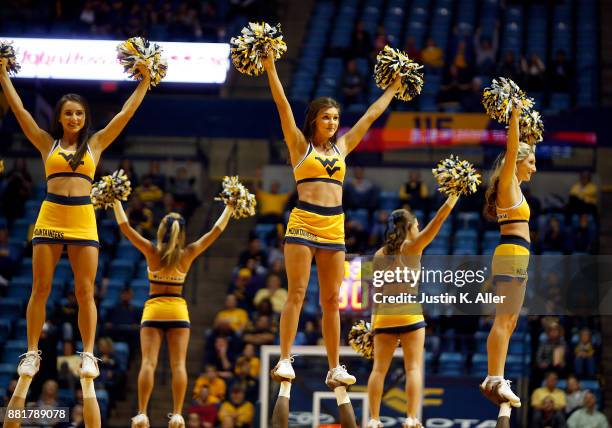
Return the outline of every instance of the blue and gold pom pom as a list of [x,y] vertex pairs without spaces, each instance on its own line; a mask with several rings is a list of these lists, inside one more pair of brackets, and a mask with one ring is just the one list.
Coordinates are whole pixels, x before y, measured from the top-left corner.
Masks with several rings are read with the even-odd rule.
[[528,97],[518,86],[515,82],[508,78],[501,77],[497,79],[494,79],[490,87],[484,89],[482,102],[487,114],[492,118],[504,124],[508,124],[513,108],[519,108],[522,110],[530,110],[534,105],[533,99]]
[[5,42],[0,42],[0,58],[4,58],[8,60],[7,61],[6,68],[9,74],[16,75],[19,71],[21,67],[16,59],[16,52],[14,48],[11,43]]
[[148,69],[151,79],[150,87],[157,86],[166,75],[168,66],[166,58],[162,57],[162,49],[158,44],[149,42],[148,40],[141,37],[133,37],[117,45],[117,58],[130,78],[137,80],[142,80],[143,76],[139,69],[143,65]]
[[395,97],[404,101],[410,101],[422,91],[424,74],[420,70],[424,67],[415,62],[407,56],[407,54],[397,49],[392,48],[388,45],[377,55],[377,62],[374,70],[376,83],[378,87],[384,90],[393,83],[399,75],[401,79],[402,86]]
[[374,338],[370,323],[363,320],[361,320],[353,325],[348,336],[350,346],[359,354],[368,359],[373,359],[374,355]]
[[461,160],[456,156],[451,155],[450,157],[439,162],[438,166],[432,170],[439,186],[438,191],[448,196],[453,196],[468,195],[476,192],[478,187],[481,182],[481,176],[474,168],[472,164],[465,160]]
[[288,49],[282,35],[280,25],[272,26],[264,22],[262,23],[250,23],[241,30],[241,35],[236,37],[232,37],[230,41],[231,45],[231,54],[232,62],[237,70],[241,73],[249,75],[261,75],[264,71],[262,60],[269,52],[273,55],[274,60],[278,60]]
[[114,172],[110,175],[104,176],[97,182],[92,187],[90,196],[95,209],[112,207],[116,200],[125,201],[127,200],[131,192],[131,184],[127,176],[122,169]]
[[255,215],[256,200],[254,195],[240,182],[238,176],[225,176],[222,183],[223,190],[215,200],[223,201],[224,204],[233,207],[232,217],[236,219],[250,217]]

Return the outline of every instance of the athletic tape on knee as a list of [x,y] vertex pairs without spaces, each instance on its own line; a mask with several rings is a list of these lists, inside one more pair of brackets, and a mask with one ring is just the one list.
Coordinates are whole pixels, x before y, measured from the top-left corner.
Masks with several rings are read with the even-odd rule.
[[280,385],[280,390],[278,396],[281,397],[285,397],[289,399],[290,398],[291,382],[287,381],[282,381]]
[[19,378],[13,394],[16,397],[24,399],[26,398],[32,381],[32,377],[28,376],[20,376]]
[[350,403],[350,399],[346,390],[346,386],[339,386],[334,389],[335,397],[336,395],[337,405],[339,406],[344,404],[348,404]]
[[500,408],[499,417],[507,417],[509,418],[511,414],[511,407],[509,403],[505,402],[500,405]]
[[83,393],[83,397],[84,399],[91,398],[96,398],[95,390],[94,385],[93,379],[89,378],[81,378],[80,380],[82,388]]

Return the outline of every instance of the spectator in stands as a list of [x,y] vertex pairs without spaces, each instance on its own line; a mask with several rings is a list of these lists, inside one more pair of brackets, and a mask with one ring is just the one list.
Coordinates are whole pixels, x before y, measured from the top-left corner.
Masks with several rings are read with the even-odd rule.
[[363,97],[365,86],[363,77],[359,72],[357,68],[356,62],[354,59],[350,59],[347,63],[343,81],[342,91],[343,97],[343,101],[345,105],[355,104],[363,102]]
[[521,61],[521,70],[525,83],[525,88],[529,91],[540,92],[544,90],[546,68],[540,57],[535,53],[531,53],[528,59],[522,58]]
[[566,345],[561,326],[556,322],[552,322],[546,328],[546,333],[544,338],[540,343],[537,351],[536,362],[540,370],[554,370],[561,373],[566,367]]
[[141,311],[132,304],[133,292],[128,286],[121,291],[120,296],[119,304],[111,308],[107,314],[104,332],[115,341],[127,342],[130,347],[130,354],[133,354],[139,342],[138,338],[141,318]]
[[209,396],[208,401],[213,404],[219,403],[224,400],[227,388],[225,380],[219,377],[215,366],[211,364],[207,364],[205,367],[205,372],[199,375],[199,376],[196,380],[193,391],[193,398],[195,399],[200,396],[202,387],[206,387],[209,391]]
[[411,171],[408,175],[408,181],[401,186],[399,192],[399,198],[402,206],[408,205],[408,209],[412,211],[417,210],[421,210],[426,213],[429,209],[429,190],[426,184],[422,180],[419,171]]
[[130,181],[132,188],[136,188],[139,184],[139,180],[134,167],[130,159],[126,158],[122,158],[118,166],[118,169],[122,169],[127,176]]
[[199,201],[194,187],[196,180],[195,175],[189,176],[188,167],[192,165],[188,163],[187,167],[181,167],[177,168],[175,176],[170,178],[170,189],[175,201],[183,206],[184,214],[184,218],[189,218],[199,203]]
[[258,348],[262,345],[269,345],[273,344],[276,338],[276,332],[273,330],[270,317],[263,315],[261,315],[254,320],[253,327],[246,329],[243,336],[243,340],[245,344],[253,344]]
[[379,191],[378,187],[373,184],[372,181],[365,177],[365,172],[364,168],[360,166],[356,166],[353,170],[355,175],[351,178],[346,179],[344,187],[344,205],[349,209],[366,209],[373,212],[376,209],[378,201]]
[[555,92],[569,92],[571,88],[571,83],[573,80],[573,75],[572,67],[567,60],[566,53],[562,50],[558,50],[555,55],[555,57],[549,69],[549,82],[551,90]]
[[201,428],[204,426],[200,416],[198,413],[190,413],[192,412],[188,413],[188,417],[186,427],[189,428]]
[[368,244],[370,248],[377,248],[381,246],[384,239],[384,235],[387,227],[389,215],[388,211],[384,210],[379,210],[371,228],[369,237]]
[[256,292],[253,303],[255,307],[264,299],[268,299],[271,301],[274,312],[280,314],[287,299],[287,290],[283,288],[281,278],[275,274],[269,274],[266,280],[266,287]]
[[61,302],[56,307],[54,317],[52,318],[57,325],[61,327],[62,334],[61,335],[62,339],[66,341],[71,341],[76,339],[75,332],[78,332],[78,306],[76,297],[74,291],[68,291],[65,302]]
[[252,280],[253,274],[249,268],[244,267],[239,269],[238,273],[233,283],[230,287],[229,291],[234,294],[237,300],[237,305],[243,308],[249,308],[251,303],[252,291],[253,287],[251,287]]
[[217,407],[214,400],[210,398],[209,389],[207,386],[202,386],[199,395],[193,401],[187,411],[188,415],[194,413],[199,415],[201,423],[202,424],[196,428],[214,428],[217,418]]
[[1,403],[2,403],[2,407],[7,407],[17,385],[17,379],[11,379],[8,384],[5,391],[4,392]]
[[460,101],[461,109],[466,112],[480,112],[482,109],[482,80],[478,77],[474,77],[470,83],[469,87],[463,94]]
[[249,359],[245,357],[240,357],[236,362],[234,372],[235,376],[232,383],[232,389],[238,386],[245,391],[246,400],[252,402],[256,402],[258,398],[258,381],[256,377],[257,375],[253,376],[251,372],[251,367]]
[[378,53],[384,49],[384,47],[390,43],[389,40],[386,29],[383,25],[379,25],[373,42],[373,46],[371,54],[371,58],[375,61]]
[[10,226],[17,219],[23,216],[25,203],[30,196],[32,191],[32,179],[27,167],[26,161],[21,158],[16,159],[12,170],[5,174],[6,176],[5,180],[6,182],[2,196],[2,210]]
[[404,52],[408,55],[409,58],[417,62],[421,62],[421,51],[416,45],[416,41],[414,37],[415,36],[409,36],[406,41],[406,44],[404,48]]
[[496,57],[498,48],[499,32],[499,23],[497,23],[496,27],[493,31],[492,38],[486,37],[482,37],[482,29],[478,28],[474,37],[474,46],[476,67],[480,75],[492,75],[495,69]]
[[598,188],[596,184],[591,181],[591,174],[587,170],[581,173],[579,181],[572,186],[569,193],[568,212],[572,214],[588,213],[595,216],[597,214],[598,192]]
[[520,69],[519,68],[513,51],[506,51],[503,58],[502,62],[498,66],[497,71],[497,75],[509,78],[516,82],[519,82],[521,77]]
[[60,383],[62,388],[67,388],[73,390],[78,385],[78,381],[80,368],[80,357],[75,352],[74,342],[70,341],[64,341],[62,347],[62,355],[57,357],[58,380]]
[[112,339],[108,337],[100,337],[98,340],[98,350],[100,354],[100,361],[99,363],[100,375],[98,379],[104,384],[105,389],[109,392],[109,397],[113,403],[115,399],[119,399],[124,396],[124,379],[125,375],[122,371],[113,348],[114,346]]
[[554,372],[548,372],[545,378],[544,385],[534,390],[531,397],[531,405],[535,410],[540,410],[545,406],[544,399],[548,397],[552,398],[553,402],[553,406],[555,410],[564,410],[566,405],[566,396],[564,391],[558,388],[557,389],[558,375]]
[[441,69],[444,65],[444,54],[441,48],[437,46],[433,38],[431,37],[427,39],[425,48],[422,50],[421,55],[422,61],[425,66],[434,69]]
[[139,199],[146,204],[152,206],[155,204],[161,203],[163,197],[163,193],[162,189],[155,184],[152,176],[147,174],[142,177],[142,181],[141,185],[136,188],[134,192],[135,199]]
[[234,294],[227,294],[225,301],[225,308],[218,312],[215,318],[215,326],[222,320],[224,320],[228,322],[232,330],[237,333],[241,333],[247,325],[249,320],[248,317],[248,313],[243,309],[238,307],[238,302]]
[[595,395],[591,392],[587,391],[584,398],[584,407],[575,411],[569,418],[567,422],[567,428],[609,428],[609,424],[606,416],[597,410],[596,411],[597,403]]
[[472,67],[473,62],[472,53],[469,49],[464,39],[460,39],[457,44],[454,52],[452,56],[451,65],[455,66],[459,71],[460,75],[470,75]]
[[366,223],[365,225],[360,222],[356,220],[351,220],[346,222],[345,229],[345,243],[346,249],[348,253],[361,253],[365,251],[367,243],[368,235],[366,229],[368,225]]
[[441,108],[458,108],[459,104],[467,90],[470,88],[469,80],[465,80],[460,71],[453,63],[445,73],[437,101]]
[[58,394],[59,387],[55,380],[47,380],[43,385],[42,391],[40,396],[36,404],[38,408],[43,409],[54,409],[59,407]]
[[297,332],[295,341],[295,345],[299,345],[312,346],[319,345],[319,339],[321,339],[321,335],[319,333],[319,329],[313,320],[307,320],[304,325],[304,328]]
[[578,224],[573,231],[573,252],[582,252],[592,254],[596,253],[596,239],[594,235],[594,229],[590,226],[591,219],[589,214],[584,213],[580,215]]
[[162,173],[161,168],[161,164],[159,160],[151,160],[149,164],[149,169],[145,177],[149,177],[151,180],[153,185],[158,187],[163,191],[166,187],[166,183],[167,179],[165,174]]
[[247,262],[251,259],[255,260],[258,266],[267,267],[267,253],[262,247],[261,241],[258,237],[254,237],[249,240],[248,248],[239,254],[239,259],[238,264],[241,268],[247,266]]
[[83,407],[80,403],[76,405],[74,405],[70,411],[70,417],[69,422],[62,422],[53,426],[56,428],[85,428],[83,413]]
[[565,418],[562,412],[555,409],[553,399],[548,396],[543,399],[541,408],[534,411],[532,422],[530,427],[535,428],[565,428]]
[[289,197],[289,193],[280,193],[280,182],[277,180],[272,180],[270,184],[270,191],[268,192],[264,191],[262,185],[262,174],[260,169],[257,169],[254,182],[259,217],[258,218],[258,223],[284,223],[284,207]]
[[152,210],[148,208],[140,198],[136,195],[129,200],[129,206],[126,211],[130,225],[131,226],[147,239],[155,239],[156,230],[154,226],[154,216]]
[[238,358],[247,360],[249,365],[249,370],[250,376],[255,377],[259,376],[260,366],[260,360],[258,356],[257,358],[255,346],[252,344],[245,344],[242,355]]
[[219,418],[222,428],[246,428],[252,426],[254,417],[255,409],[252,403],[245,401],[245,391],[240,386],[236,386],[231,389],[230,399],[224,402],[219,409]]
[[543,251],[552,251],[565,252],[566,248],[566,238],[565,234],[561,228],[561,224],[558,218],[553,216],[549,219],[548,223],[541,246]]
[[580,384],[578,380],[575,375],[571,375],[567,377],[566,398],[566,402],[565,413],[569,416],[575,409],[580,408],[583,404],[586,391],[582,390]]
[[574,350],[574,370],[577,377],[591,379],[595,377],[596,373],[595,348],[592,342],[592,338],[591,331],[587,328],[585,328],[580,331],[579,341]]
[[233,375],[232,371],[236,360],[235,355],[232,349],[230,349],[228,338],[221,336],[215,337],[213,352],[207,352],[208,355],[207,362],[214,365],[216,368],[219,376],[225,379],[230,379]]
[[356,23],[355,29],[352,36],[351,42],[350,55],[357,58],[368,58],[372,50],[372,42],[371,37],[369,33],[365,31],[364,24],[361,20]]

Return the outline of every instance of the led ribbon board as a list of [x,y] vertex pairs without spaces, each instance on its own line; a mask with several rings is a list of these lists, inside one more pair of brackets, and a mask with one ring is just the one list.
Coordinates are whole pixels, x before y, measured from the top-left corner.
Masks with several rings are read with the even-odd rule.
[[[130,80],[117,60],[116,46],[122,41],[115,40],[21,38],[2,37],[3,41],[12,42],[16,52],[16,56],[22,70],[15,77],[22,78],[95,80],[108,81],[123,81]],[[168,72],[163,82],[220,84],[225,82],[229,66],[230,45],[223,43],[156,42],[162,47],[164,56],[168,59]]]

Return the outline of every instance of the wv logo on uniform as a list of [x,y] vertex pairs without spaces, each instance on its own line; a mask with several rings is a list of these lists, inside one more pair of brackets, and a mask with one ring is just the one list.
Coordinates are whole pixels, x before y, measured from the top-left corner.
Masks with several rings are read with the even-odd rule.
[[[62,152],[58,153],[69,163],[73,158],[75,156],[71,153],[72,154],[66,154]],[[79,163],[79,165],[84,165],[84,161],[82,159]]]
[[314,158],[319,161],[326,170],[329,176],[331,177],[335,172],[340,170],[341,168],[333,165],[339,160],[336,158],[330,160],[326,159],[323,159],[318,156]]

